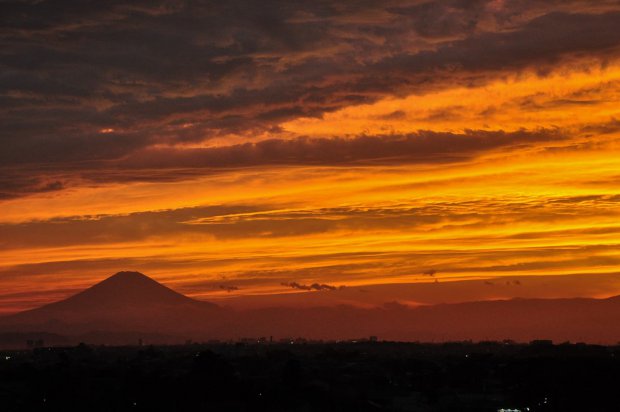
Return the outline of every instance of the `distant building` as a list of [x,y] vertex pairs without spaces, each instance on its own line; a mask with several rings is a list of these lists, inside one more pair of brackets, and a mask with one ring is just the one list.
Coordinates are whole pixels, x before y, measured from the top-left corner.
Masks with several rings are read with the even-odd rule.
[[30,339],[26,341],[26,346],[29,348],[39,348],[44,347],[44,340],[42,339],[33,340],[35,339]]
[[538,339],[540,340],[534,340],[530,342],[530,345],[535,346],[552,346],[554,341],[550,340]]

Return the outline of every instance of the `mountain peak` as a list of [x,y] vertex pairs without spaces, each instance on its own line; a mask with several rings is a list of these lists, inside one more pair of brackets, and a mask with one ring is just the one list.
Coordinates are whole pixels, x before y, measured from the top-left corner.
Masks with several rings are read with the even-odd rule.
[[113,278],[143,278],[152,279],[140,272],[134,271],[120,271],[113,275],[108,278],[108,279]]
[[159,303],[185,303],[193,300],[181,294],[174,291],[151,278],[137,271],[121,271],[111,276],[69,299],[70,300],[86,300],[99,302],[101,304],[120,303],[137,305]]
[[113,284],[117,287],[121,286],[140,285],[163,286],[159,283],[148,276],[140,272],[134,271],[120,271],[95,285],[93,287],[110,284]]

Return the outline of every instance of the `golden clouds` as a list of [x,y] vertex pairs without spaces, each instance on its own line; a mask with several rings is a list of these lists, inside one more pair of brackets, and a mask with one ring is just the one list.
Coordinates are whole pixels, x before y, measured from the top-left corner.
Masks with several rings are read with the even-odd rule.
[[341,134],[355,135],[364,134],[407,133],[423,130],[458,132],[466,130],[493,130],[516,131],[522,129],[557,127],[570,130],[576,130],[587,125],[605,123],[620,116],[620,109],[617,103],[620,97],[620,66],[615,65],[602,67],[600,62],[591,61],[564,68],[543,76],[531,71],[525,71],[517,75],[510,75],[487,84],[453,88],[397,99],[386,99],[372,104],[348,107],[325,115],[321,118],[302,118],[284,123],[282,127],[289,132],[306,135],[332,135],[336,130]]
[[[598,145],[574,147],[571,139],[562,149],[529,146],[456,163],[375,165],[348,167],[264,167],[230,171],[190,181],[106,186],[5,202],[5,250],[0,254],[7,274],[17,270],[25,274],[10,283],[28,278],[27,272],[43,271],[37,278],[38,284],[57,284],[67,288],[87,285],[92,279],[108,275],[110,266],[138,268],[190,293],[204,298],[284,292],[279,283],[288,281],[336,283],[350,286],[402,282],[428,282],[422,272],[435,267],[440,282],[501,276],[560,275],[590,273],[616,273],[620,257],[618,246],[620,200],[613,188],[620,171],[619,154],[609,136]],[[42,222],[22,223],[23,231],[9,221],[35,217]],[[223,280],[240,288],[230,293],[221,291],[218,286]],[[79,211],[95,218],[69,217]],[[20,211],[19,204],[27,201],[30,209]],[[76,209],[62,209],[69,201]],[[44,223],[54,215],[57,220]],[[82,274],[86,269],[93,278]]]

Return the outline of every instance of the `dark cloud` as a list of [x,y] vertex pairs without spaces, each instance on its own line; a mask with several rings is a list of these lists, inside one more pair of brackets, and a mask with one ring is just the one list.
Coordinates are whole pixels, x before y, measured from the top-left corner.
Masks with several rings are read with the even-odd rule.
[[282,282],[281,285],[293,288],[293,289],[306,290],[308,291],[313,290],[320,291],[322,290],[333,291],[345,288],[343,286],[335,286],[327,284],[323,284],[315,283],[308,285],[295,282]]
[[561,131],[553,129],[541,129],[536,131],[521,131],[513,132],[470,130],[463,133],[444,133],[425,131],[403,135],[361,136],[322,138],[271,139],[258,142],[211,148],[145,148],[134,152],[117,161],[104,161],[80,162],[67,164],[62,172],[53,172],[46,163],[40,167],[5,167],[0,182],[1,197],[8,198],[53,190],[85,182],[102,184],[135,181],[165,182],[186,179],[221,172],[233,168],[286,165],[346,165],[455,162],[467,160],[483,152],[501,148],[517,147],[538,142],[553,142],[567,138]]
[[[521,286],[522,284],[520,280],[516,279],[510,279],[512,280],[507,280],[503,282],[506,286]],[[486,281],[485,279],[484,284],[490,286],[495,286],[496,284],[495,282],[487,280]]]
[[390,113],[383,115],[377,116],[377,119],[382,120],[401,120],[406,118],[406,112],[401,110],[397,110]]
[[[317,118],[330,111],[391,96],[424,92],[450,86],[479,84],[529,67],[545,74],[561,61],[586,55],[604,60],[615,56],[620,40],[618,2],[550,1],[505,1],[500,8],[482,0],[357,2],[304,1],[292,3],[279,0],[210,2],[169,1],[153,2],[104,2],[64,0],[60,1],[4,1],[0,25],[0,168],[47,164],[54,173],[72,172],[79,162],[79,173],[90,170],[98,174],[102,163],[127,161],[166,163],[154,145],[174,146],[234,133],[246,135],[280,133],[279,123],[301,116]],[[378,145],[379,156],[389,156],[389,144],[368,138],[349,144],[339,139],[274,141],[246,147],[236,146],[212,151],[173,149],[173,159],[187,161],[191,167],[296,162],[342,162],[348,154],[354,159],[372,159],[367,150]],[[58,188],[66,183],[28,168],[33,182],[12,187],[1,181],[3,198]],[[470,151],[472,142],[461,148],[459,138],[442,142],[442,136],[426,136],[455,148],[447,153],[435,150],[421,155],[459,157],[459,150]],[[557,101],[561,105],[587,104],[586,100]],[[459,114],[438,112],[437,119]],[[327,149],[321,157],[314,149]]]
[[513,132],[469,130],[464,133],[444,133],[425,131],[403,135],[363,136],[344,138],[317,138],[275,139],[216,148],[175,150],[171,149],[150,149],[139,152],[119,163],[122,168],[171,168],[183,165],[194,167],[217,168],[271,165],[336,165],[379,161],[412,163],[425,163],[444,162],[469,159],[475,154],[496,148],[523,145],[539,142],[560,140],[565,137],[559,130],[549,129],[542,129],[530,132],[524,131]]
[[433,50],[395,56],[382,61],[377,65],[382,70],[393,73],[407,69],[407,75],[446,68],[457,73],[518,69],[528,66],[539,67],[556,62],[563,56],[581,52],[594,53],[618,48],[620,41],[620,33],[614,28],[620,20],[620,12],[610,12],[601,14],[586,14],[552,13],[536,18],[517,30],[480,33],[459,41],[448,43]]
[[18,174],[5,174],[0,176],[0,200],[2,200],[29,195],[30,194],[50,192],[61,190],[65,187],[64,183],[58,180],[48,179],[43,176],[40,177],[21,174],[17,175]]
[[614,118],[609,121],[605,123],[593,125],[589,125],[584,127],[583,131],[589,134],[606,134],[617,133],[620,129],[620,120]]

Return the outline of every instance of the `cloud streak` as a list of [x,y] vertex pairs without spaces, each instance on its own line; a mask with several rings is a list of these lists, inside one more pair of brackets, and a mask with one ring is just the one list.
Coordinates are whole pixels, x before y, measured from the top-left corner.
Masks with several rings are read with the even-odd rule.
[[280,285],[289,287],[295,289],[309,291],[331,291],[340,290],[345,288],[345,286],[337,286],[326,284],[313,283],[309,285],[297,283],[298,282],[284,282]]
[[446,163],[464,161],[484,152],[547,142],[551,144],[567,138],[558,130],[505,132],[499,131],[468,130],[463,133],[441,133],[425,131],[403,135],[397,135],[320,138],[270,139],[254,143],[246,143],[221,147],[186,149],[164,148],[149,148],[135,152],[116,162],[93,162],[84,167],[77,166],[51,177],[48,172],[34,168],[5,168],[5,179],[0,180],[0,197],[8,199],[35,193],[44,193],[87,182],[102,184],[136,181],[158,181],[165,182],[224,172],[229,169],[254,167],[307,165],[322,166],[337,166],[375,164],[409,164]]

